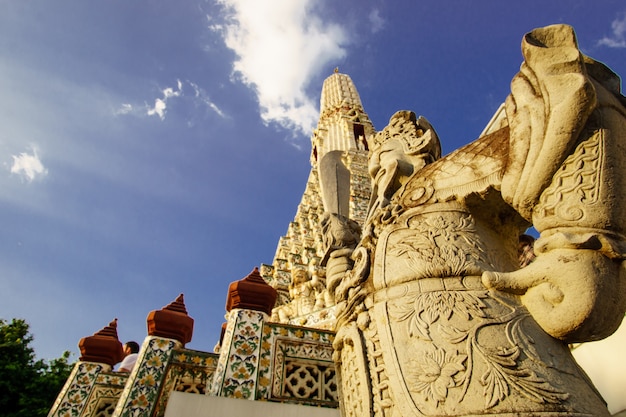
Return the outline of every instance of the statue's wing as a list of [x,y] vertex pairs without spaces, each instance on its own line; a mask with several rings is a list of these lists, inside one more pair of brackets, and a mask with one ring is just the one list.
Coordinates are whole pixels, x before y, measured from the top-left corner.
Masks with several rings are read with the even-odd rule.
[[466,196],[473,193],[482,194],[490,188],[499,188],[509,149],[509,130],[507,126],[488,135],[482,137],[414,173],[402,189],[397,194],[400,203],[403,207],[408,208],[426,203],[443,202],[455,198],[462,199]]

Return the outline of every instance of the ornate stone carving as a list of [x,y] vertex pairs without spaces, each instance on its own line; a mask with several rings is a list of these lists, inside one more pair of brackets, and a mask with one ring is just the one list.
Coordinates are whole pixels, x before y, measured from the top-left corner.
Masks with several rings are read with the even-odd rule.
[[259,362],[258,380],[256,398],[274,401],[286,401],[328,407],[337,407],[337,384],[335,368],[332,358],[333,353],[332,342],[334,336],[331,332],[308,328],[267,323],[263,326]]
[[374,137],[374,147],[369,159],[368,169],[372,180],[372,188],[370,208],[370,213],[379,208],[387,206],[394,193],[403,185],[413,172],[438,159],[441,155],[441,148],[438,136],[428,121],[423,116],[417,117],[413,111],[398,111],[391,118],[387,127]]
[[[483,137],[437,161],[438,141],[423,132],[435,132],[408,111],[395,114],[372,148],[373,201],[359,246],[348,254],[336,250],[328,259],[345,259],[326,279],[337,282],[338,330],[334,345],[344,415],[357,415],[448,416],[503,415],[516,416],[609,416],[604,402],[570,354],[566,342],[595,340],[613,333],[626,311],[626,226],[621,209],[626,202],[626,100],[621,94],[614,73],[579,52],[572,28],[562,24],[532,31],[523,40],[524,63],[512,83],[512,92],[506,102],[506,116],[496,118],[501,129],[486,129]],[[537,242],[520,237],[532,223],[541,234]],[[410,143],[415,145],[416,153],[405,152]]]
[[537,259],[528,267],[514,273],[485,273],[485,284],[498,289],[522,294],[522,301],[543,329],[555,337],[571,342],[601,339],[614,332],[620,324],[625,306],[626,281],[624,277],[624,265],[626,224],[621,207],[626,203],[625,157],[626,122],[626,101],[620,93],[618,77],[602,64],[579,53],[572,28],[562,26],[539,29],[526,36],[522,46],[526,61],[512,83],[512,92],[505,104],[511,130],[510,153],[501,186],[503,198],[542,233],[536,244]]

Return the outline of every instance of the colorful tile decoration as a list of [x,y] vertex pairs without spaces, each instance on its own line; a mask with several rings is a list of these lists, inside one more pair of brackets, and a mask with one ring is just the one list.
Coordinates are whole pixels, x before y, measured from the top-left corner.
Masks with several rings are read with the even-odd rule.
[[238,398],[290,402],[335,408],[338,406],[335,368],[332,360],[334,332],[267,322],[267,315],[255,311],[238,309],[231,312],[222,344],[221,353],[209,395]]
[[182,349],[177,349],[173,351],[158,401],[156,408],[152,415],[156,417],[161,417],[164,415],[167,402],[172,391],[176,391],[200,394],[206,393],[214,376],[219,357],[219,354]]
[[229,313],[228,325],[224,337],[220,357],[212,386],[210,391],[210,395],[247,399],[254,399],[255,389],[255,383],[257,378],[258,362],[263,322],[269,317],[263,313],[250,310],[234,309]]
[[223,377],[228,361],[231,343],[233,336],[234,325],[237,321],[237,310],[232,310],[227,317],[227,323],[225,331],[221,341],[220,354],[217,367],[215,371],[213,379],[206,394],[208,395],[219,396],[220,389],[223,381]]
[[74,367],[65,385],[54,404],[48,416],[49,417],[76,417],[80,416],[91,393],[98,375],[103,371],[107,371],[111,370],[111,366],[103,364],[90,362],[78,362]]
[[137,364],[131,373],[127,384],[118,403],[114,413],[115,417],[148,417],[152,415],[152,409],[156,407],[157,401],[169,362],[174,349],[181,347],[181,343],[175,340],[149,336],[145,339],[139,354]]
[[256,398],[284,402],[293,402],[334,408],[338,407],[337,388],[334,364],[332,360],[334,332],[274,323],[265,323],[263,327],[259,362],[258,379]]
[[95,380],[95,384],[89,397],[86,403],[85,409],[81,415],[83,416],[104,417],[110,416],[114,409],[122,393],[128,379],[128,374],[115,372],[103,372],[98,374]]
[[220,355],[183,349],[179,341],[150,336],[144,341],[136,367],[130,375],[111,372],[108,365],[85,362],[77,364],[49,417],[107,417],[111,415],[118,417],[163,417],[170,392],[179,391],[247,399],[297,403],[334,408],[338,407],[335,368],[332,361],[334,332],[267,322],[268,316],[263,313],[250,310],[235,309],[230,313]]

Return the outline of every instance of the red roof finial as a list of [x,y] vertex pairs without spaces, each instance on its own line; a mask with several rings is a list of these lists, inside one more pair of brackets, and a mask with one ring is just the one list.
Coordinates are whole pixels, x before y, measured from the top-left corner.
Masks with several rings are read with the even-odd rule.
[[268,284],[262,277],[259,272],[258,267],[255,267],[249,275],[238,281],[234,282],[229,285],[228,294],[226,304],[226,310],[230,312],[231,310],[236,308],[260,311],[270,315],[276,301],[277,295],[277,291]]
[[81,354],[79,360],[89,362],[105,363],[112,366],[121,361],[124,355],[121,342],[119,341],[117,331],[117,319],[115,319],[106,326],[93,335],[81,339],[78,344]]
[[161,309],[150,312],[147,318],[148,335],[173,339],[177,340],[183,344],[190,342],[192,338],[194,320],[188,314],[184,302],[183,294],[180,294],[174,301]]

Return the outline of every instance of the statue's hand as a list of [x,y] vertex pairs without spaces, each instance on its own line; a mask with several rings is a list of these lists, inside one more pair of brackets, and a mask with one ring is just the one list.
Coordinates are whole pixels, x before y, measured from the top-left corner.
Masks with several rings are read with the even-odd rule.
[[537,323],[549,334],[556,338],[569,342],[598,340],[608,336],[615,331],[621,322],[624,313],[626,294],[626,272],[620,262],[611,260],[595,250],[554,249],[537,257],[534,262],[522,269],[510,273],[488,271],[483,273],[482,278],[483,283],[487,288],[520,295],[522,304],[526,307]]
[[350,249],[339,249],[341,250],[336,250],[331,253],[326,264],[326,286],[334,303],[335,293],[336,289],[342,282],[347,272],[353,268],[353,262],[350,258],[354,250]]

